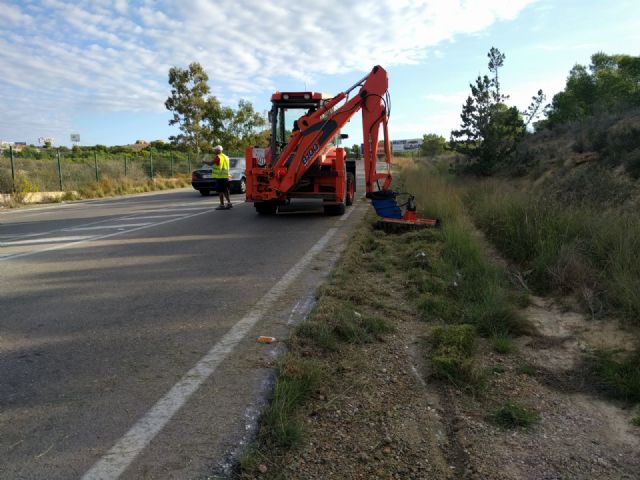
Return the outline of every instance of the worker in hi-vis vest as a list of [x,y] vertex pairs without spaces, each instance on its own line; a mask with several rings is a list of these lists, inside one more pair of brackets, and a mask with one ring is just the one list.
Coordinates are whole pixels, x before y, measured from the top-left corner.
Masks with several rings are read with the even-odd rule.
[[[232,205],[230,201],[229,186],[229,157],[223,153],[223,147],[220,145],[216,145],[213,150],[213,155],[211,159],[204,162],[208,165],[212,165],[212,177],[216,179],[216,191],[218,192],[220,204],[215,210],[222,210],[231,209]],[[224,200],[226,199],[226,206]]]

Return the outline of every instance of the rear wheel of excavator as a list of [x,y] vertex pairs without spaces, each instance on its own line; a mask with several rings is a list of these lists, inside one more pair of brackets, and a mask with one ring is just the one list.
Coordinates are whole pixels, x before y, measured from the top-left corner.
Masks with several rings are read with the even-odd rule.
[[338,203],[340,204],[328,205],[324,205],[324,211],[325,215],[335,216],[339,216],[344,214],[346,210],[346,206],[345,203]]
[[346,206],[350,206],[353,204],[355,192],[355,177],[353,173],[349,172],[346,176],[346,193],[345,202]]
[[266,201],[262,202],[254,202],[254,206],[258,214],[265,215],[273,215],[277,212],[278,205],[276,202],[270,201]]
[[324,211],[325,215],[335,216],[339,216],[344,214],[346,210],[346,206],[352,204],[349,201],[349,175],[351,174],[346,173],[346,169],[344,170],[345,174],[345,190],[343,196],[343,200],[341,203],[324,205]]

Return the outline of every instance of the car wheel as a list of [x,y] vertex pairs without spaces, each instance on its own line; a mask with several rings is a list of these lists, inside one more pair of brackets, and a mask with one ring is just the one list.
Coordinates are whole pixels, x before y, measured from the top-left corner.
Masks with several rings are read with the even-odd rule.
[[199,191],[202,196],[209,196],[210,192],[210,190],[206,189],[200,189]]

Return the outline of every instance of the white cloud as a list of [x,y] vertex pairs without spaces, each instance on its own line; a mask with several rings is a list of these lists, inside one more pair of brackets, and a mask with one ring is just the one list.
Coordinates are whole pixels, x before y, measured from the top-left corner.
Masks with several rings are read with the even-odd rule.
[[0,9],[3,13],[3,17],[2,20],[5,25],[19,25],[24,26],[33,24],[33,18],[15,6],[4,2],[0,2]]
[[21,97],[20,104],[24,111],[14,110],[4,122],[31,132],[33,112],[43,118],[69,118],[82,109],[98,111],[163,111],[167,90],[166,79],[169,66],[185,66],[194,61],[200,62],[211,77],[212,88],[223,98],[235,98],[273,88],[274,77],[290,77],[312,85],[317,75],[369,70],[375,63],[388,66],[419,63],[436,46],[459,35],[481,32],[497,21],[514,19],[532,0],[387,0],[376,2],[362,0],[345,3],[334,0],[322,2],[298,2],[251,0],[170,0],[144,1],[135,5],[124,0],[81,0],[70,3],[54,0],[44,0],[39,3],[14,4],[0,3],[0,8],[13,26],[0,31],[0,64],[7,73],[0,78],[2,96]]

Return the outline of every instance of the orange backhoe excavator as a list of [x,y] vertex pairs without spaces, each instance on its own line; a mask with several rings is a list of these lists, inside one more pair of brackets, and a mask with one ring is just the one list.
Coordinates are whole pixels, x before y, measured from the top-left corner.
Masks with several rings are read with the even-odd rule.
[[[388,230],[395,230],[439,225],[438,220],[417,218],[414,199],[410,194],[403,214],[397,202],[398,193],[391,190],[391,149],[388,134],[389,101],[387,72],[377,65],[371,72],[347,90],[329,98],[318,92],[277,92],[272,95],[272,107],[269,113],[271,128],[271,142],[268,148],[249,147],[246,151],[246,200],[253,203],[259,214],[275,214],[279,206],[287,204],[293,198],[322,198],[326,215],[342,215],[354,199],[356,164],[355,160],[347,160],[344,148],[335,145],[335,139],[347,137],[339,132],[357,111],[362,111],[364,174],[367,194],[380,218],[376,226]],[[385,173],[376,171],[379,144],[378,139],[381,124],[383,129]],[[349,93],[360,87],[356,95],[349,99]]]

